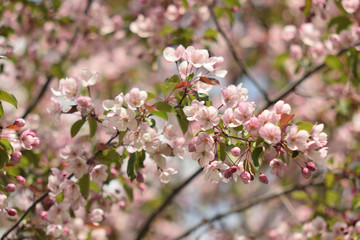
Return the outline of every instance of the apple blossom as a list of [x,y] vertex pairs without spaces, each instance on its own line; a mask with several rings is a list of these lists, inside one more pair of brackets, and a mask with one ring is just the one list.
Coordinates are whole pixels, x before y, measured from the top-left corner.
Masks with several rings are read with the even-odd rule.
[[90,71],[90,70],[86,68],[87,69],[83,69],[79,77],[77,78],[80,80],[83,87],[87,87],[92,86],[96,84],[99,78],[99,73]]
[[202,107],[197,113],[195,117],[195,120],[199,123],[202,128],[206,130],[220,123],[220,119],[218,115],[218,110],[215,108],[211,106],[209,107]]
[[127,93],[124,97],[124,101],[128,104],[130,108],[135,109],[142,106],[147,98],[147,94],[145,91],[141,91],[137,88],[132,88],[129,93]]
[[6,185],[5,189],[9,192],[13,192],[17,189],[16,188],[15,184],[11,183],[10,183]]
[[279,159],[277,158],[273,158],[275,159],[271,160],[269,165],[271,169],[270,168],[270,172],[273,174],[275,174],[280,178],[284,176],[285,171],[287,167],[287,164],[283,162]]
[[266,123],[265,125],[260,128],[259,132],[260,136],[264,139],[265,142],[271,145],[274,145],[280,142],[281,138],[281,132],[280,128],[272,123]]
[[104,217],[104,211],[102,209],[96,208],[92,210],[90,214],[90,221],[94,223],[98,223],[102,221]]
[[40,141],[39,139],[34,132],[29,129],[23,132],[20,137],[21,145],[24,149],[30,150],[38,145],[39,145]]
[[342,0],[341,3],[341,4],[347,12],[351,14],[356,12],[356,9],[357,11],[360,5],[360,1],[358,0]]

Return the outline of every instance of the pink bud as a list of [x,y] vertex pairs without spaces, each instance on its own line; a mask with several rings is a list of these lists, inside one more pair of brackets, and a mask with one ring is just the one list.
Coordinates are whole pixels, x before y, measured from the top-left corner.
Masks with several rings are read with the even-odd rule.
[[229,179],[232,175],[233,174],[231,170],[231,168],[229,168],[225,170],[223,174],[223,176],[227,179]]
[[8,183],[10,184],[7,184],[6,188],[7,192],[14,192],[16,188],[16,186],[12,183]]
[[317,169],[314,163],[312,162],[307,162],[306,165],[308,169],[312,172],[317,170]]
[[241,152],[241,149],[239,147],[235,147],[231,149],[231,151],[232,155],[236,157],[240,156]]
[[241,173],[240,176],[240,177],[245,184],[247,184],[251,181],[251,177],[252,177],[250,173],[246,171],[245,171]]
[[17,127],[21,128],[25,126],[25,120],[21,118],[19,118],[15,120],[14,125],[19,126]]
[[13,208],[9,208],[8,210],[7,208],[8,215],[11,216],[16,216],[17,214],[17,210]]
[[311,178],[311,170],[310,172],[309,168],[305,167],[303,168],[302,169],[302,173],[303,177],[307,179]]
[[238,167],[236,166],[231,166],[230,169],[231,173],[235,173],[237,171]]
[[116,175],[117,172],[116,169],[112,168],[110,171],[110,172],[112,175]]
[[17,183],[22,185],[26,183],[26,179],[25,178],[21,176],[18,176],[16,177]]
[[48,212],[46,211],[42,211],[41,214],[41,219],[46,220],[47,220],[47,216]]
[[188,151],[191,152],[195,152],[196,151],[196,147],[194,143],[189,143],[188,146]]
[[13,152],[11,155],[10,163],[14,164],[18,164],[19,163],[22,156],[22,153],[20,152]]
[[264,174],[260,174],[259,179],[260,182],[266,184],[270,183],[269,182],[269,181],[266,175]]
[[139,171],[136,177],[137,182],[142,183],[144,183],[144,177],[143,176]]

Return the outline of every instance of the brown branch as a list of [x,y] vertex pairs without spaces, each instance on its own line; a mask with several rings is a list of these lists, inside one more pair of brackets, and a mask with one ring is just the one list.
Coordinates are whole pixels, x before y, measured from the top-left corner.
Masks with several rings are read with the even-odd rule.
[[[22,116],[23,119],[25,119],[30,112],[32,112],[45,93],[48,87],[54,78],[54,76],[50,74],[47,74],[46,79],[47,79],[45,83],[42,87],[37,96],[31,104],[27,108]],[[62,56],[59,62],[64,62],[68,57],[70,53],[71,48],[73,44],[79,33],[79,27],[76,27],[75,32],[71,39],[70,40],[67,48],[65,52]],[[93,0],[88,0],[86,7],[84,11],[84,14],[87,15],[90,8]]]
[[185,181],[173,190],[169,196],[168,194],[168,196],[158,209],[155,210],[149,217],[143,225],[138,234],[135,240],[139,240],[143,238],[148,231],[151,224],[158,215],[169,205],[174,197],[184,188],[198,175],[202,172],[202,168],[200,168],[192,175]]
[[[268,108],[278,101],[285,97],[296,89],[297,85],[298,86],[307,79],[315,73],[316,73],[325,67],[327,65],[324,63],[322,63],[310,71],[306,73],[298,80],[290,84],[281,90],[273,100],[267,102],[264,108]],[[351,48],[347,48],[343,49],[337,53],[337,57],[341,55],[350,49]],[[360,42],[356,44],[355,43],[354,47],[360,45]]]
[[212,18],[215,24],[217,29],[224,39],[234,59],[241,69],[243,73],[256,87],[261,93],[267,102],[271,101],[270,100],[266,91],[258,82],[254,77],[252,77],[247,68],[244,62],[240,58],[237,54],[232,44],[221,27],[216,17],[212,8],[212,6],[209,6],[208,8]]
[[311,183],[308,185],[302,185],[288,186],[281,189],[271,194],[265,194],[258,197],[252,199],[237,206],[232,208],[226,212],[217,215],[211,218],[202,220],[197,224],[190,228],[182,234],[174,239],[178,240],[181,239],[189,235],[196,230],[206,224],[209,224],[235,213],[240,213],[252,207],[257,205],[271,200],[290,193],[297,190],[301,190],[306,188],[310,186],[317,186],[325,184],[323,183],[325,182],[320,182],[318,183]]

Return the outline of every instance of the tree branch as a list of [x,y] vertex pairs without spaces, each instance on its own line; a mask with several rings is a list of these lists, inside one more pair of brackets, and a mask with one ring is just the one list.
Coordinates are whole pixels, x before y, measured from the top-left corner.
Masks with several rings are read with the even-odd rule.
[[209,224],[215,221],[219,220],[228,216],[235,213],[239,213],[244,211],[254,206],[271,200],[290,193],[297,190],[301,190],[306,188],[310,186],[317,186],[325,184],[323,183],[325,182],[321,182],[317,183],[311,183],[308,185],[303,185],[287,186],[279,190],[275,191],[275,193],[270,194],[266,194],[260,195],[260,196],[246,202],[244,202],[238,206],[232,208],[226,212],[217,215],[211,218],[202,220],[202,221],[190,228],[182,234],[174,239],[178,240],[181,239],[189,235],[196,230],[206,224]]
[[247,68],[244,62],[238,56],[233,46],[223,30],[222,29],[217,19],[211,6],[208,6],[209,11],[217,29],[224,39],[234,59],[241,69],[243,73],[256,87],[261,93],[267,102],[271,101],[270,100],[266,91],[258,82],[254,77],[252,77]]
[[136,238],[136,240],[139,240],[143,238],[148,231],[151,224],[156,217],[169,205],[174,197],[198,175],[202,172],[202,168],[200,168],[192,175],[185,181],[173,190],[170,195],[168,195],[164,202],[161,205],[157,210],[152,213],[143,225],[138,234]]
[[[34,109],[45,93],[48,87],[54,78],[55,77],[50,74],[47,74],[46,79],[47,79],[45,83],[41,89],[37,96],[34,100],[28,107],[24,113],[21,118],[25,119],[30,112],[34,110]],[[71,39],[70,40],[67,48],[65,52],[62,56],[59,62],[64,62],[68,57],[70,53],[71,48],[73,44],[79,33],[79,27],[76,27],[75,32]],[[84,11],[84,14],[87,15],[90,8],[93,0],[88,0],[86,7]]]
[[[281,90],[273,100],[267,102],[264,108],[268,108],[278,101],[280,100],[295,90],[298,85],[299,85],[307,79],[312,75],[317,72],[324,68],[327,65],[324,63],[322,63],[310,71],[306,73],[298,80],[294,82],[289,84]],[[351,48],[347,48],[343,49],[337,53],[337,57],[341,55],[350,49]],[[360,42],[356,44],[353,46],[355,47],[360,45]]]

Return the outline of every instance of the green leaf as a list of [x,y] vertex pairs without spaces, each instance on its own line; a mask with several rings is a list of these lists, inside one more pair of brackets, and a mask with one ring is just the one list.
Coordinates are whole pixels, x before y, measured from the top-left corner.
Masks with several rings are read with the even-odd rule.
[[131,181],[133,181],[136,177],[135,173],[134,169],[135,170],[136,154],[137,153],[131,153],[128,161],[127,172],[128,175]]
[[9,156],[7,152],[3,149],[0,148],[0,169],[3,168],[8,161],[9,160]]
[[168,116],[166,112],[157,111],[154,111],[150,113],[156,116],[160,117],[167,121],[168,121]]
[[143,163],[145,159],[145,151],[143,150],[140,152],[136,152],[135,170],[137,172],[141,169],[145,167]]
[[5,139],[1,139],[0,142],[0,146],[8,152],[12,152],[14,151],[12,146],[10,142],[9,141]]
[[335,180],[335,175],[331,173],[327,173],[325,176],[325,186],[330,189],[331,188],[334,186]]
[[259,147],[255,148],[251,154],[252,159],[255,166],[255,167],[259,167],[260,163],[259,165],[259,158],[262,153],[263,153],[263,149],[262,147]]
[[1,100],[0,103],[0,117],[3,118],[4,116],[4,112]]
[[154,128],[156,125],[156,121],[152,118],[147,118],[146,120],[148,124],[151,128]]
[[168,83],[173,83],[178,84],[180,83],[180,79],[178,75],[174,75],[169,78],[165,79],[165,82]]
[[80,188],[80,191],[82,195],[86,200],[89,194],[90,186],[90,178],[89,174],[85,174],[80,180],[79,178],[78,184]]
[[195,91],[195,95],[197,100],[200,101],[209,101],[209,96],[207,94],[203,93],[199,93]]
[[95,135],[97,128],[97,123],[96,119],[90,116],[89,115],[88,120],[90,131],[90,138],[91,138]]
[[176,116],[181,129],[184,135],[187,132],[189,123],[187,119],[186,118],[185,114],[184,114],[182,109],[178,109],[177,111],[177,115]]
[[227,6],[232,7],[236,6],[240,7],[240,4],[238,0],[223,0],[223,1]]
[[100,193],[101,190],[97,184],[91,181],[90,180],[90,184],[89,189],[98,193]]
[[343,65],[341,61],[338,56],[334,55],[328,55],[325,60],[326,65],[330,68],[336,70],[338,70],[342,72],[343,70]]
[[290,54],[291,53],[287,52],[285,53],[284,53],[280,55],[277,56],[274,62],[274,66],[277,68],[282,68],[284,63],[287,59],[289,59]]
[[218,151],[220,159],[223,161],[226,159],[226,145],[224,143],[220,142],[218,146]]
[[298,190],[293,192],[292,191],[291,196],[292,198],[298,200],[308,200],[309,198],[309,196],[303,191]]
[[149,100],[154,98],[157,96],[153,93],[149,92],[147,92],[147,97],[148,95],[147,100]]
[[310,12],[312,5],[312,0],[305,0],[305,5],[304,10],[303,12],[305,16],[308,16]]
[[5,101],[11,104],[17,108],[17,101],[15,97],[14,96],[14,95],[8,93],[2,90],[0,90],[0,100]]
[[182,4],[185,9],[188,8],[188,4],[187,0],[182,0]]
[[295,158],[299,155],[299,151],[293,151],[292,154],[292,158]]
[[165,102],[157,102],[155,105],[157,110],[165,112],[171,112],[173,108],[171,105]]
[[209,28],[211,29],[207,29],[204,34],[204,38],[209,39],[215,41],[217,39],[218,33],[216,30]]
[[85,121],[86,120],[82,119],[80,120],[79,120],[72,125],[71,130],[71,137],[74,138],[77,134],[83,125],[84,125]]
[[64,196],[63,192],[62,192],[56,196],[56,199],[57,203],[60,203],[62,200],[63,202]]
[[311,134],[313,126],[313,124],[309,122],[299,122],[295,124],[298,126],[298,130],[305,130],[310,134]]
[[333,18],[329,21],[328,28],[328,29],[332,27],[333,26],[337,25],[336,32],[339,33],[343,30],[345,29],[352,24],[348,17],[344,16],[338,16]]

